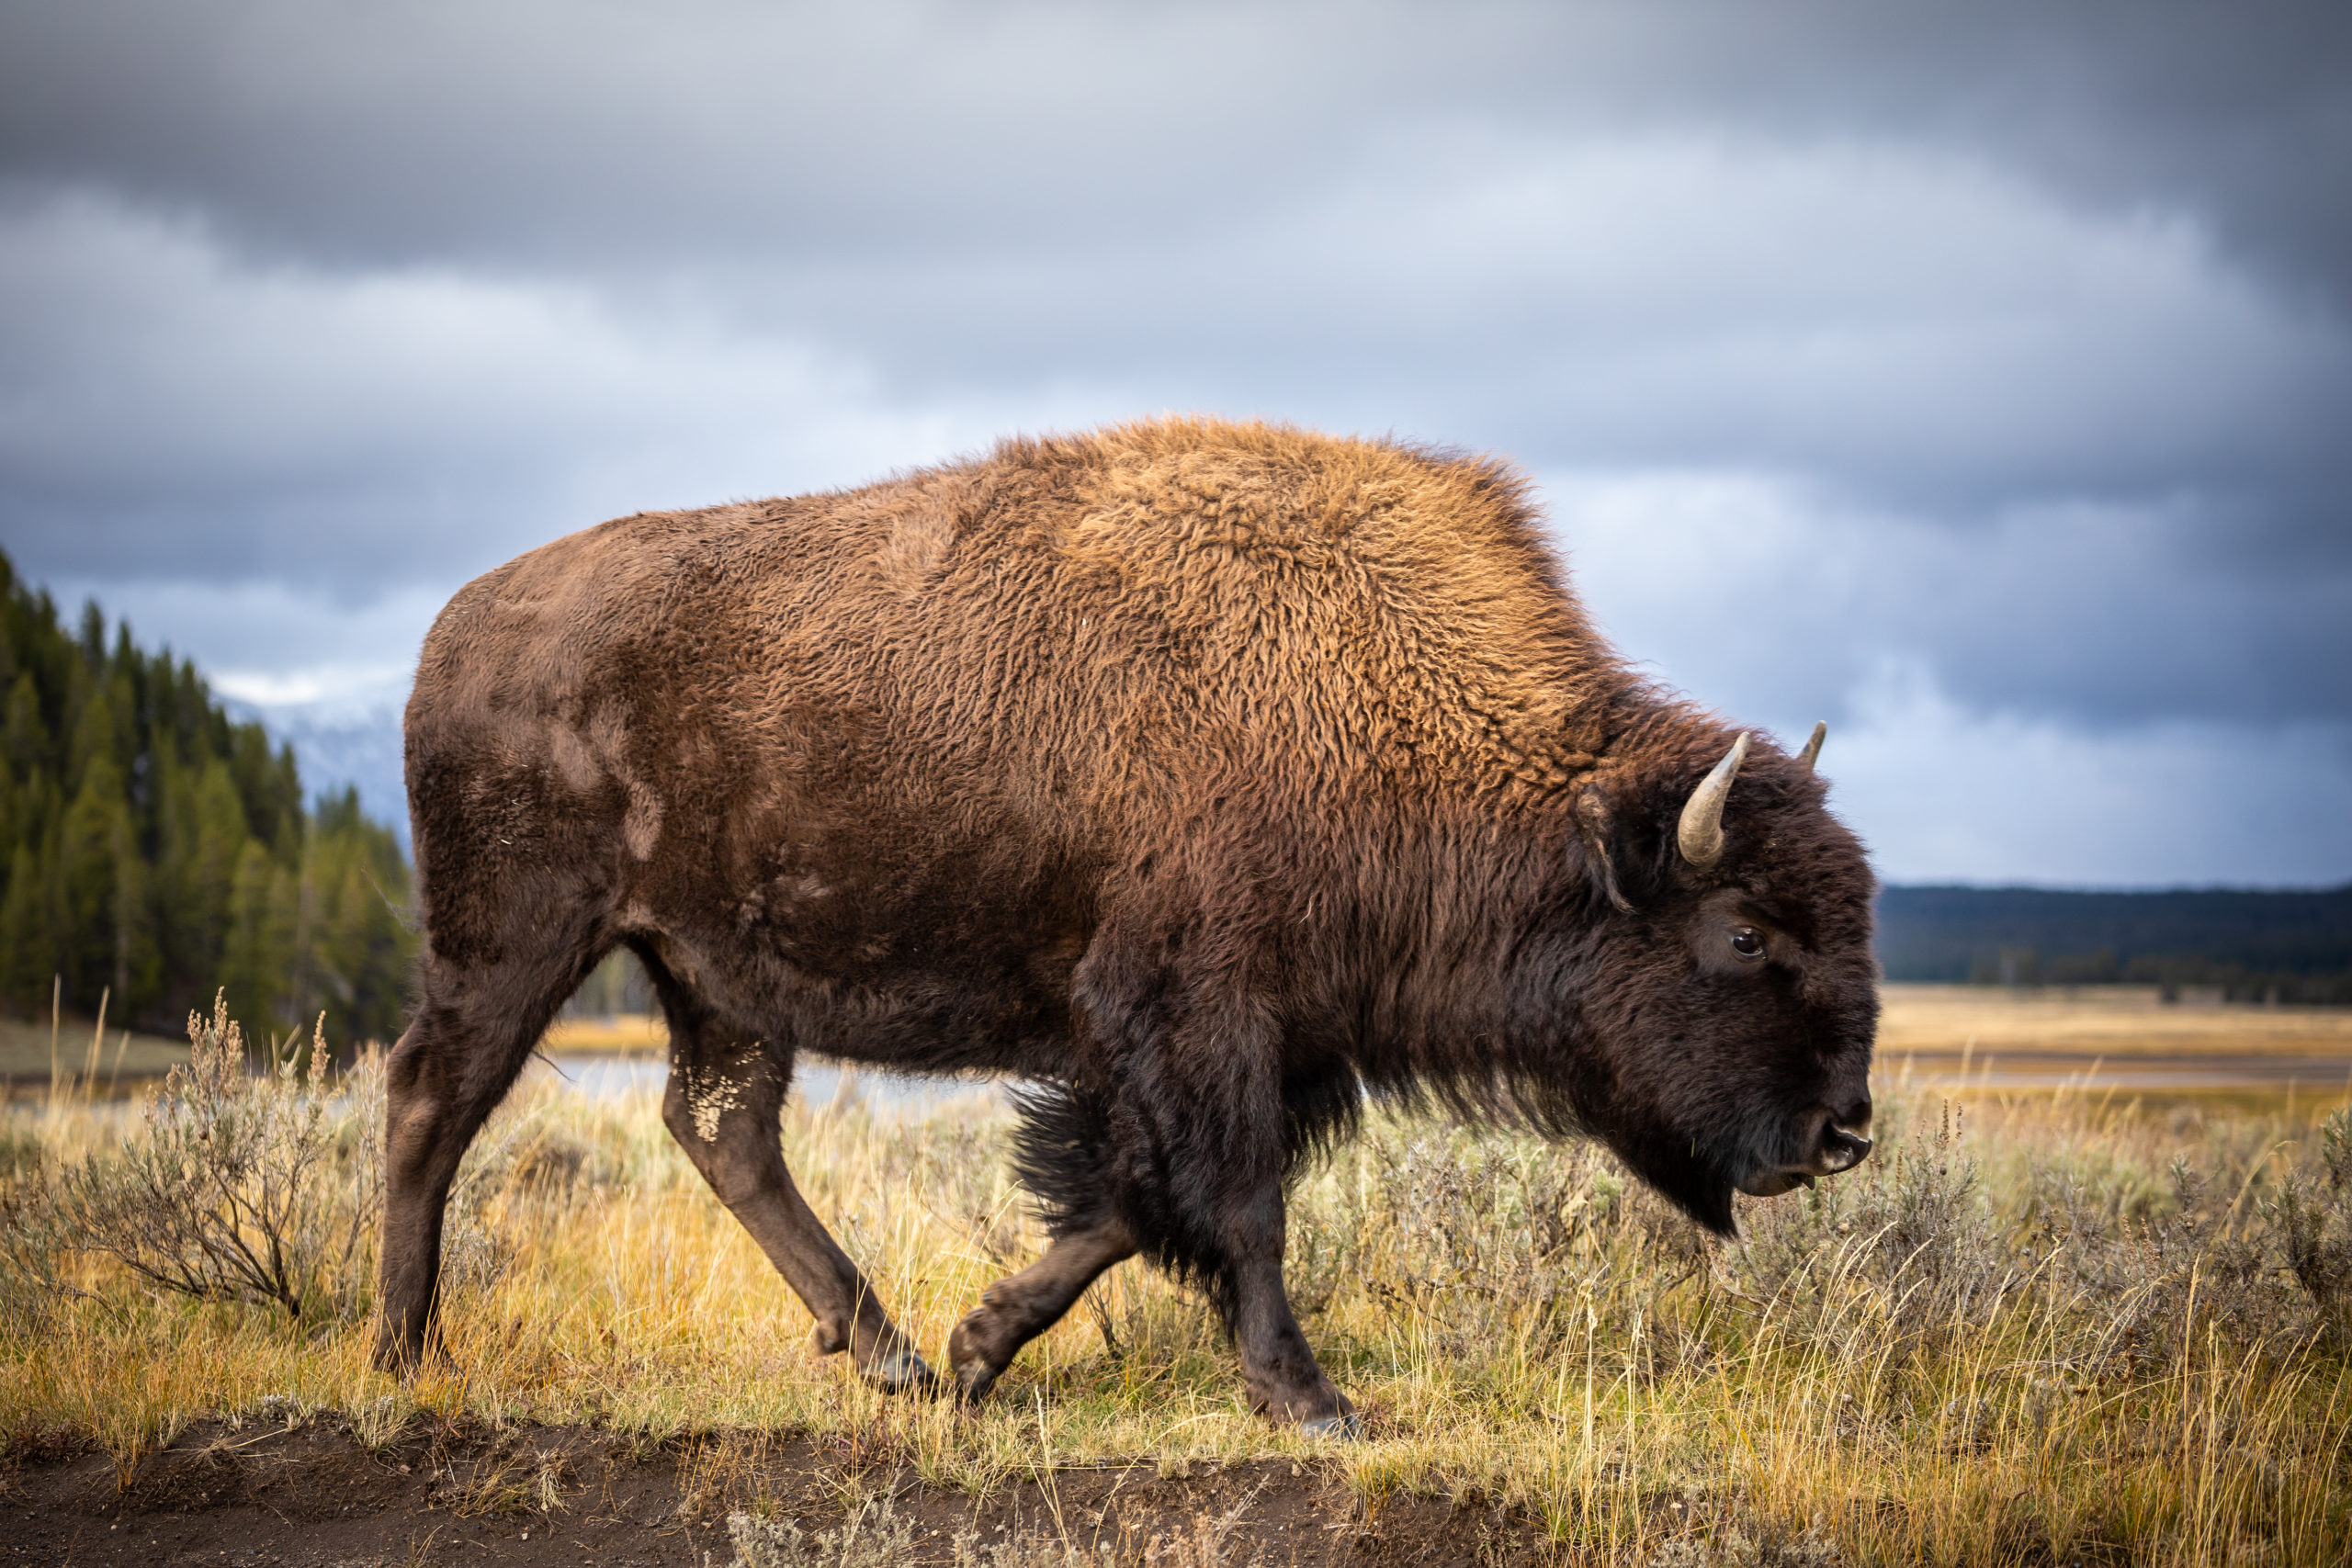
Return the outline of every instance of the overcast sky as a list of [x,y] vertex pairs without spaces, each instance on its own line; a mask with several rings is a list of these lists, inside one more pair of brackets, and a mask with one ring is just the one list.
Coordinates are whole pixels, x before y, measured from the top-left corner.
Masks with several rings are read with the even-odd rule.
[[1029,432],[1171,410],[1266,416],[1503,453],[1537,477],[1586,601],[1627,652],[1704,703],[1790,737],[1826,716],[1834,798],[1893,879],[2117,886],[2338,884],[2352,866],[2352,9],[2317,3],[1243,5],[284,4],[0,3],[0,544],[70,604],[92,593],[305,743],[313,784],[346,772],[395,811],[393,713],[431,614],[467,578],[546,538],[617,513],[852,483]]

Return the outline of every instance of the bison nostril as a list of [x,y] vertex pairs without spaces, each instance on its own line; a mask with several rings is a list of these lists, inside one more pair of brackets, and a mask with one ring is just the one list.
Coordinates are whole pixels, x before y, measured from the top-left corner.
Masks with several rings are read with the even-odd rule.
[[1833,1125],[1867,1144],[1873,1106],[1869,1097],[1862,1097],[1833,1119]]
[[1835,1169],[1849,1168],[1868,1156],[1873,1146],[1872,1139],[1833,1123],[1824,1129],[1823,1152]]

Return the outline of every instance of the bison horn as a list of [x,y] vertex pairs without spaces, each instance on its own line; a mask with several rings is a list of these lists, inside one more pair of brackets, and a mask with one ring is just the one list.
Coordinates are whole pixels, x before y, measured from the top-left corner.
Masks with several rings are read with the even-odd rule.
[[1731,784],[1747,751],[1748,734],[1742,731],[1726,755],[1696,788],[1683,808],[1679,821],[1678,840],[1681,855],[1695,868],[1705,869],[1713,865],[1723,854],[1722,816]]
[[1812,731],[1809,739],[1800,755],[1806,771],[1810,773],[1815,771],[1826,732],[1826,721],[1817,721]]

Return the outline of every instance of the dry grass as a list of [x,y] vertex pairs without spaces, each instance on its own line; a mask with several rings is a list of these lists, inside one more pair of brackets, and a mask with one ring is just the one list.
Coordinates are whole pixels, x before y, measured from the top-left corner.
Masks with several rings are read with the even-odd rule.
[[69,1019],[34,1022],[0,1018],[0,1080],[39,1096],[62,1090],[109,1092],[114,1084],[158,1077],[190,1060],[188,1043]]
[[549,1051],[601,1054],[666,1054],[668,1039],[666,1025],[660,1018],[642,1014],[618,1014],[560,1020],[549,1028],[543,1043]]
[[[366,1369],[365,1255],[311,1297],[350,1306],[305,1315],[159,1292],[96,1251],[52,1253],[49,1290],[17,1258],[0,1283],[0,1428],[21,1443],[62,1427],[96,1437],[127,1466],[198,1415],[341,1411],[379,1442],[427,1410],[506,1422],[590,1422],[725,1450],[731,1432],[800,1430],[835,1437],[853,1467],[907,1466],[936,1483],[984,1489],[1069,1461],[1141,1457],[1171,1472],[1254,1455],[1307,1455],[1349,1475],[1372,1511],[1402,1488],[1512,1502],[1540,1516],[1576,1555],[1634,1562],[1731,1561],[1764,1541],[1787,1560],[2062,1561],[2340,1562],[2352,1531],[2352,1148],[2322,1146],[2310,1098],[2148,1114],[2119,1097],[2018,1095],[1968,1107],[1885,1085],[1883,1156],[1815,1193],[1747,1206],[1745,1245],[1710,1246],[1595,1152],[1382,1116],[1296,1192],[1290,1280],[1311,1336],[1371,1418],[1370,1441],[1322,1445],[1263,1427],[1241,1407],[1231,1356],[1198,1303],[1130,1264],[1023,1357],[982,1410],[883,1399],[808,1348],[808,1318],[661,1129],[651,1092],[592,1100],[537,1070],[470,1156],[450,1232],[449,1366],[404,1389]],[[788,1115],[786,1150],[809,1198],[933,1352],[985,1285],[1040,1242],[1005,1174],[1003,1123],[971,1112],[900,1121],[845,1098]],[[66,1170],[115,1157],[137,1111],[63,1096],[0,1121],[14,1240]],[[376,1111],[376,1067],[363,1065],[326,1114],[349,1140]]]
[[[1091,1548],[1069,1539],[1069,1534],[1031,1527],[989,1541],[968,1529],[952,1541],[953,1568],[1226,1568],[1235,1559],[1227,1543],[1248,1504],[1221,1515],[1202,1514],[1187,1529],[1157,1532],[1138,1542],[1100,1541]],[[912,1522],[897,1515],[889,1497],[854,1499],[837,1528],[810,1536],[790,1520],[770,1520],[742,1510],[729,1514],[727,1526],[736,1553],[732,1568],[897,1568],[911,1560],[915,1542]]]
[[2352,1062],[2352,1009],[2165,1004],[2157,987],[2122,986],[2011,989],[1979,986],[1887,985],[1883,990],[1883,1009],[1876,1052],[1883,1063],[1899,1063],[1906,1055],[1951,1055],[1964,1052],[2027,1056],[2047,1053],[2096,1053],[2120,1058],[2195,1055],[2309,1056]]
[[[2011,989],[1993,986],[1885,985],[1878,1052],[1882,1063],[1899,1064],[1906,1055],[1957,1055],[1964,1052],[2042,1053],[2111,1052],[2120,1057],[2154,1057],[2171,1054],[2310,1056],[2352,1061],[2352,1009],[2165,1004],[2157,987],[2112,986]],[[667,1032],[660,1018],[640,1013],[562,1020],[548,1031],[546,1043],[551,1051],[657,1052],[666,1048]]]

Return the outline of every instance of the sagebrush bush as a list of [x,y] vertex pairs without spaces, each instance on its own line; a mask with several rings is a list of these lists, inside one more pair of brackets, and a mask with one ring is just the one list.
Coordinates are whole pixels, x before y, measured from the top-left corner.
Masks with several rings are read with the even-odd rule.
[[17,1186],[8,1194],[11,1273],[52,1292],[70,1291],[61,1267],[72,1253],[102,1255],[152,1287],[201,1300],[249,1302],[282,1310],[290,1317],[352,1317],[366,1311],[368,1270],[364,1248],[371,1241],[380,1187],[380,1066],[369,1058],[331,1096],[328,1082],[330,1055],[316,1031],[307,1051],[288,1048],[254,1072],[240,1029],[218,999],[211,1018],[190,1014],[191,1060],[174,1069],[144,1107],[141,1133]]
[[2290,1172],[2263,1206],[2265,1215],[2279,1236],[2288,1269],[2321,1310],[2332,1337],[2340,1345],[2352,1341],[2352,1111],[2333,1115],[2321,1129],[2318,1170]]

